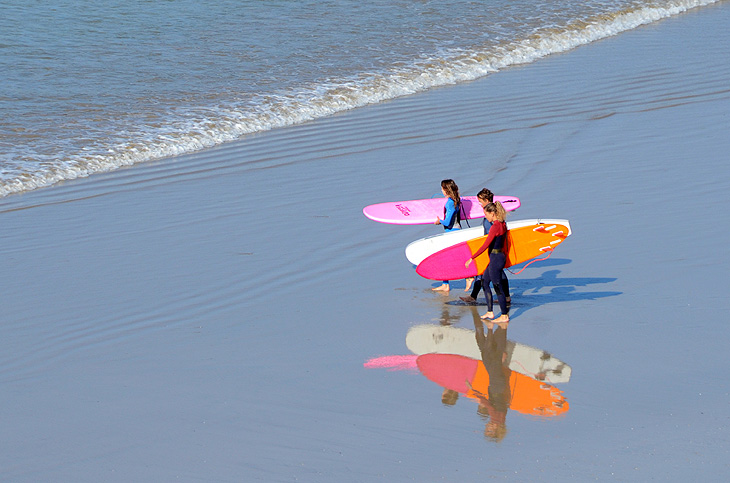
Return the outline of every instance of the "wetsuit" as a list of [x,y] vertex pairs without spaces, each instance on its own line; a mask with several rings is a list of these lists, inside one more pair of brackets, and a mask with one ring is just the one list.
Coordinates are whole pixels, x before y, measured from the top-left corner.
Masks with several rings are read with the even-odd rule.
[[[485,272],[482,277],[482,286],[488,290],[488,283],[491,281],[497,294],[502,314],[508,314],[505,285],[501,278],[507,276],[503,273],[506,262],[507,240],[507,232],[506,223],[501,221],[496,221],[491,227],[484,243],[472,257],[473,260],[486,251],[489,250],[490,261]],[[490,303],[491,296],[487,299],[488,305],[488,311],[492,312],[492,307]]]
[[444,227],[445,231],[452,231],[457,230],[461,228],[460,223],[459,209],[451,198],[447,198],[444,211],[445,211],[444,218],[443,220],[439,219],[439,221]]
[[[476,300],[481,289],[484,288],[485,297],[488,305],[491,308],[493,304],[491,291],[489,287],[489,278],[485,284],[483,280],[483,275],[480,275],[475,278],[471,293],[471,297]],[[509,288],[509,282],[503,270],[501,281],[505,291],[505,296],[508,297],[510,293]],[[485,217],[482,221],[484,237],[487,235],[492,225]]]

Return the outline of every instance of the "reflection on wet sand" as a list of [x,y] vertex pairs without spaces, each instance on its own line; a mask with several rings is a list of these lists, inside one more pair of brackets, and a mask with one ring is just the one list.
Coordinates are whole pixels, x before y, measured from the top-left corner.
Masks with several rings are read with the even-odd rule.
[[366,368],[386,368],[391,370],[416,369],[428,379],[442,387],[442,404],[455,405],[461,395],[478,402],[478,413],[487,420],[484,431],[486,438],[495,441],[501,441],[507,433],[507,413],[509,409],[531,416],[556,417],[569,411],[569,405],[562,392],[549,382],[568,382],[572,368],[544,351],[506,340],[508,324],[496,324],[481,320],[476,308],[472,308],[474,331],[436,325],[413,326],[406,339],[408,347],[416,354],[411,356],[389,356],[372,359],[365,363]]
[[[406,336],[406,345],[411,352],[418,355],[433,353],[448,354],[457,354],[473,359],[482,359],[482,353],[475,330],[458,327],[429,324],[411,326]],[[572,372],[571,367],[564,362],[543,350],[513,341],[507,340],[505,349],[506,355],[505,365],[512,370],[540,381],[544,381],[553,384],[569,382]],[[471,307],[475,329],[481,322],[475,307]]]

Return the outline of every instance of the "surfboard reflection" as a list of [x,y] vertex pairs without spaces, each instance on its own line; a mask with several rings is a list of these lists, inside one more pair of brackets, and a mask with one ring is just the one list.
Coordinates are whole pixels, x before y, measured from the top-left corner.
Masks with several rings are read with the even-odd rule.
[[[475,330],[445,325],[425,324],[411,327],[406,336],[406,344],[409,350],[417,355],[433,353],[440,354],[456,354],[478,360],[482,359],[482,353],[476,329],[482,322],[475,313]],[[572,374],[572,368],[567,364],[546,351],[507,339],[505,350],[506,354],[505,365],[512,370],[539,381],[543,381],[552,384],[565,383],[569,381]]]
[[428,324],[412,327],[406,338],[407,347],[415,354],[411,356],[389,356],[372,359],[365,363],[365,367],[374,368],[378,367],[392,370],[415,369],[431,381],[443,388],[442,403],[446,405],[455,405],[461,396],[477,401],[479,414],[486,419],[484,434],[490,440],[501,441],[507,433],[506,417],[509,409],[522,414],[547,418],[563,415],[569,410],[569,404],[562,392],[552,384],[569,381],[571,367],[543,351],[507,340],[507,325],[498,326],[480,319],[477,310],[472,309],[474,330]]

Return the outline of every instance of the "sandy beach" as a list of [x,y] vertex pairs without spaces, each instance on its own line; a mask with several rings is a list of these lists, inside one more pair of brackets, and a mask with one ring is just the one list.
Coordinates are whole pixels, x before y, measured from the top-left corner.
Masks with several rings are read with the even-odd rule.
[[[730,472],[728,454],[727,320],[730,221],[728,155],[730,151],[730,4],[723,2],[472,82],[362,108],[298,126],[261,133],[211,149],[0,199],[0,382],[2,389],[0,479],[7,481],[422,481],[495,479],[518,480],[725,480]],[[458,282],[447,296],[431,292],[434,283],[419,277],[402,252],[410,241],[438,233],[438,226],[389,226],[367,220],[360,210],[370,203],[432,197],[443,178],[454,178],[465,196],[484,188],[520,197],[523,206],[509,218],[567,218],[574,233],[551,257],[510,278],[514,298],[507,338],[549,352],[572,367],[571,380],[558,386],[570,409],[554,418],[508,411],[505,436],[497,442],[484,436],[486,420],[474,399],[461,396],[454,406],[441,403],[443,389],[416,370],[371,369],[363,365],[374,357],[411,354],[404,341],[410,327],[420,324],[447,324],[474,330],[471,310],[454,302],[465,292]]]

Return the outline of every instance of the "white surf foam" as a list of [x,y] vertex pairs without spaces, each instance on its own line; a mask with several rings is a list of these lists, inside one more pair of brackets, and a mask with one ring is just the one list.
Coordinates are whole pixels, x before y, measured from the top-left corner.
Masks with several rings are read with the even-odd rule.
[[147,161],[193,152],[238,139],[248,134],[302,123],[343,111],[424,91],[432,88],[476,79],[515,65],[530,63],[551,54],[563,52],[699,7],[715,3],[720,0],[674,0],[664,5],[635,8],[576,21],[564,27],[540,29],[529,38],[507,44],[469,51],[451,50],[439,56],[419,59],[409,66],[393,69],[386,73],[364,73],[355,78],[307,87],[297,92],[262,95],[247,104],[194,112],[182,120],[173,122],[143,139],[137,139],[111,146],[102,153],[80,153],[68,159],[45,163],[43,168],[0,174],[0,197],[51,185],[63,180],[75,179]]

